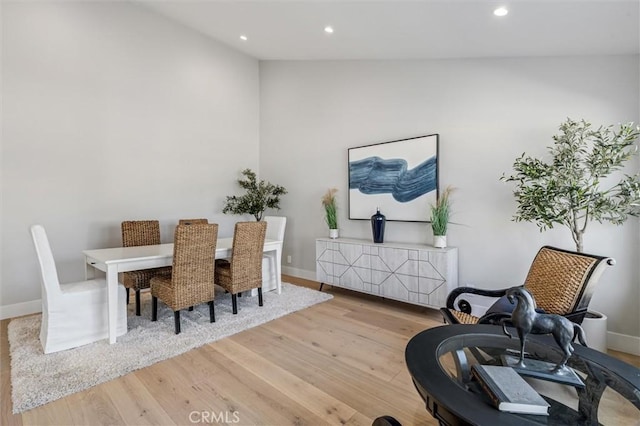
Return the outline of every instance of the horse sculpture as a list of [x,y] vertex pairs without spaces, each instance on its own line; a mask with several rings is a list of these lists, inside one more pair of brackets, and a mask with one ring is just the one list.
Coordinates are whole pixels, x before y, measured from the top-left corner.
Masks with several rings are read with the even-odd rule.
[[[524,367],[524,348],[527,334],[551,334],[565,355],[552,371],[559,373],[565,370],[566,364],[574,349],[571,344],[577,336],[580,343],[586,346],[584,331],[581,326],[560,315],[535,312],[536,304],[531,294],[524,287],[513,287],[506,291],[507,298],[513,303],[515,298],[517,304],[512,313],[510,321],[516,329],[520,340],[520,355],[517,367]],[[506,330],[506,323],[510,319],[504,318],[500,321],[504,333],[511,338],[514,337]]]

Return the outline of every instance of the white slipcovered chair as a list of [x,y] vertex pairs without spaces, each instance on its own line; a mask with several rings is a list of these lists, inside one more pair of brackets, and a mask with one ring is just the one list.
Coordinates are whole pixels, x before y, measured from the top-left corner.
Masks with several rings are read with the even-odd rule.
[[[45,354],[51,353],[80,346],[108,338],[107,288],[105,279],[97,279],[65,284],[60,284],[54,259],[45,230],[42,225],[32,225],[31,232],[41,271],[42,297],[42,319],[40,335],[41,342]],[[118,285],[118,303],[117,336],[127,333],[126,293],[124,286]]]
[[286,217],[274,216],[266,216],[262,219],[267,222],[266,239],[275,240],[279,241],[281,246],[279,252],[281,257],[277,257],[275,252],[268,252],[264,253],[262,266],[263,286],[263,291],[269,291],[277,288],[277,294],[281,294],[281,280],[277,278],[278,265],[281,265],[282,259],[282,246],[284,238],[286,225]]

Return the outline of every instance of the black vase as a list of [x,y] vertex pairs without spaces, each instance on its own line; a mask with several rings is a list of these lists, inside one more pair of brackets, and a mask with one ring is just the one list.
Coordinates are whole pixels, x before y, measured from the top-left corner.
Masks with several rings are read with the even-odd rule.
[[383,214],[381,214],[378,207],[376,214],[371,217],[371,223],[374,243],[383,243],[384,237],[386,218]]

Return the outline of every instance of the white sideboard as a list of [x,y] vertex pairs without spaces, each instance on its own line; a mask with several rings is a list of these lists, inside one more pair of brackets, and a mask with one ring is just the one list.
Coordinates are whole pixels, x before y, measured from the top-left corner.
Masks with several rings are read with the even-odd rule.
[[317,238],[316,243],[316,278],[319,282],[379,296],[433,308],[444,307],[448,293],[458,286],[458,249],[453,247],[441,249],[426,245],[395,243],[386,243],[376,244],[369,240]]

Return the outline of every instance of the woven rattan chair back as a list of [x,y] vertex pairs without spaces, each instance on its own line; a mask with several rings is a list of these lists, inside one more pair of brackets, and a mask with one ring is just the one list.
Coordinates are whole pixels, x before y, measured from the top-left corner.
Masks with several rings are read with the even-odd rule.
[[267,223],[263,221],[257,222],[240,222],[236,223],[234,233],[230,271],[233,289],[232,293],[242,292],[255,288],[261,287],[262,283],[262,264],[263,252]]
[[544,246],[539,251],[533,261],[525,281],[525,287],[532,293],[538,307],[549,313],[564,315],[587,307],[600,275],[607,265],[604,261],[608,259],[604,257],[563,250],[548,246]]
[[[159,221],[155,220],[143,220],[141,221],[122,221],[121,227],[123,247],[128,247],[161,244]],[[127,291],[126,295],[127,305],[129,302],[129,289],[135,290],[136,306],[136,315],[140,316],[141,309],[140,294],[140,290],[149,288],[151,279],[156,276],[170,273],[171,267],[157,268],[124,272],[122,282]]]
[[[615,259],[606,257],[564,250],[549,246],[543,246],[537,253],[531,265],[524,284],[534,297],[538,308],[542,308],[545,312],[562,315],[579,324],[584,320],[592,296],[602,274],[608,267],[615,265]],[[459,287],[452,290],[447,297],[446,306],[441,309],[445,322],[452,324],[473,324],[477,323],[496,324],[502,319],[510,316],[511,311],[505,303],[506,289],[494,290],[466,287]],[[471,304],[467,299],[467,294],[498,298],[495,304],[481,317],[473,314]]]
[[200,218],[196,219],[180,219],[179,221],[179,225],[201,224],[209,224],[208,219],[204,218]]
[[195,224],[191,225],[178,225],[175,232],[174,243],[174,252],[171,277],[171,287],[173,291],[171,306],[176,310],[213,300],[214,294],[214,273],[215,257],[218,229],[218,224]]
[[210,322],[215,322],[214,304],[215,255],[217,240],[218,224],[192,224],[190,225],[178,225],[175,231],[172,270],[171,274],[152,277],[151,282],[152,306],[152,322],[157,320],[157,305],[158,299],[162,300],[168,307],[174,311],[175,333],[179,334],[181,330],[180,319],[180,310],[187,308],[191,311],[194,306],[204,303],[209,303]]
[[123,247],[139,246],[146,245],[153,245],[160,244],[160,232],[159,221],[155,220],[144,220],[142,221],[124,221],[121,225]]

